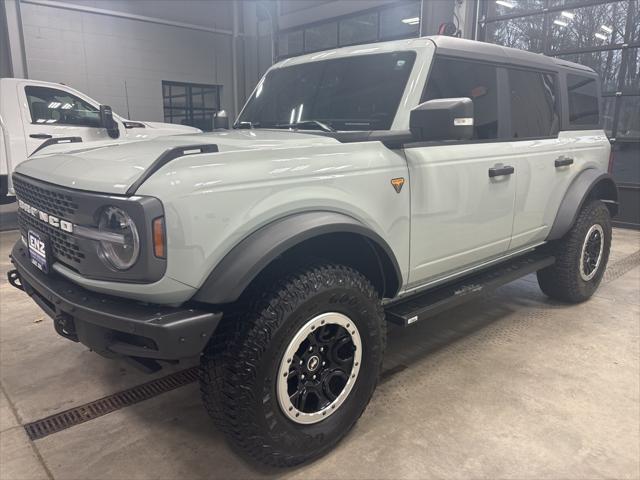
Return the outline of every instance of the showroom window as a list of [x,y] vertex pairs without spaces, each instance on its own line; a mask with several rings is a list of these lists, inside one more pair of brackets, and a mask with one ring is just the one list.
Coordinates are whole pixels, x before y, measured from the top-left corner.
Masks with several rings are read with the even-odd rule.
[[[602,82],[602,102],[600,106],[600,118],[613,145],[614,153],[611,171],[620,189],[621,204],[618,224],[640,226],[640,11],[638,0],[482,0],[478,26],[477,39],[552,56],[589,66],[599,74]],[[571,122],[577,126],[595,123],[598,109],[593,94],[594,84],[575,85],[571,98],[575,109]],[[624,198],[631,198],[631,202],[625,203]]]
[[25,91],[30,111],[32,123],[43,124],[58,124],[91,127],[100,127],[99,109],[95,107],[87,102],[67,92],[51,88],[32,86],[26,86]]
[[474,139],[493,139],[498,138],[498,105],[497,66],[451,58],[437,57],[432,67],[422,101],[445,98],[470,97],[474,102]]
[[512,138],[520,139],[557,136],[560,127],[556,76],[546,73],[515,69],[508,69],[510,94]]
[[395,39],[410,38],[419,36],[421,7],[420,0],[401,0],[395,2],[390,6],[380,7],[308,25],[303,28],[296,28],[282,31],[278,34],[277,45],[278,49],[277,56],[281,59],[297,55],[339,47]]
[[213,115],[220,110],[220,101],[221,85],[207,85],[178,82],[162,81],[163,90],[164,116],[165,122],[191,126],[199,128],[205,131],[211,131],[213,127]]

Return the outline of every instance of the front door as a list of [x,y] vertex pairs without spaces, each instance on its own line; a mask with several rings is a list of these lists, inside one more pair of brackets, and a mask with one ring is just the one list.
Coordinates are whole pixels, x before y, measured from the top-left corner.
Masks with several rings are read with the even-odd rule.
[[42,146],[48,140],[59,137],[80,137],[84,143],[110,139],[105,129],[100,127],[99,107],[82,99],[63,88],[53,88],[25,82],[18,86],[18,95],[26,97],[26,102],[22,102],[22,118],[28,157]]
[[502,101],[498,88],[499,70],[502,83],[504,71],[491,64],[436,56],[422,101],[440,98],[470,97],[474,103],[474,140],[464,142],[448,142],[407,145],[405,152],[409,169],[411,192],[411,260],[410,287],[449,275],[504,254],[508,249],[511,237],[517,171],[513,167],[510,143],[500,141],[506,126],[500,123]]

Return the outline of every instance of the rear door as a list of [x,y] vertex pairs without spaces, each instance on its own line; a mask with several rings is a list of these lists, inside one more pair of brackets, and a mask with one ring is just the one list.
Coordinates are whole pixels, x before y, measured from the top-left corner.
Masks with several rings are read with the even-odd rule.
[[511,150],[508,141],[502,141],[507,127],[504,123],[504,97],[501,93],[505,70],[493,64],[453,58],[436,56],[422,100],[426,101],[439,98],[470,97],[474,104],[474,140],[462,142],[433,142],[406,145],[405,152],[409,168],[411,191],[411,265],[410,284],[417,285],[454,273],[504,254],[509,246],[513,224],[516,172],[493,175],[497,169],[512,166]]
[[25,101],[21,103],[21,112],[27,150],[27,157],[42,148],[49,139],[61,137],[80,137],[83,143],[110,139],[105,129],[100,127],[99,106],[82,98],[61,86],[60,88],[22,82],[18,87],[18,94],[24,97]]
[[512,160],[517,171],[516,195],[512,241],[509,249],[513,250],[536,244],[544,241],[551,227],[557,210],[576,167],[572,153],[572,140],[570,136],[561,134],[561,122],[560,79],[557,72],[508,67],[508,102]]

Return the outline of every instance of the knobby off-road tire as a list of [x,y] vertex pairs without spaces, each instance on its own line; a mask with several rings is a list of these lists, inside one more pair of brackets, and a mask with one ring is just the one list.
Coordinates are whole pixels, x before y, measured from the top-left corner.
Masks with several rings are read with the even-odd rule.
[[606,206],[600,200],[591,200],[583,206],[573,227],[562,239],[552,242],[549,246],[550,251],[556,258],[555,264],[539,271],[537,275],[539,286],[547,296],[564,302],[573,303],[583,302],[591,297],[598,287],[602,279],[608,261],[611,243],[611,223],[610,214]]
[[[200,385],[203,401],[208,412],[236,448],[259,462],[280,467],[297,465],[322,455],[332,448],[353,426],[366,408],[377,384],[386,341],[386,329],[383,310],[377,293],[369,281],[360,273],[348,267],[334,264],[319,264],[299,270],[273,282],[262,284],[262,290],[253,295],[243,313],[228,319],[222,326],[223,333],[207,347],[201,359]],[[319,387],[320,378],[326,379]],[[292,388],[296,393],[289,398]],[[288,382],[279,383],[281,377]]]

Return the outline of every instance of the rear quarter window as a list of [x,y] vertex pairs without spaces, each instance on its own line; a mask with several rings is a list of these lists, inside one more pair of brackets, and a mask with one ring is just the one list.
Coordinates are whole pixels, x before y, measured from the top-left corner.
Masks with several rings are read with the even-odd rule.
[[569,122],[570,126],[596,126],[600,124],[599,113],[599,99],[596,78],[588,76],[572,74],[567,74],[568,104],[569,102]]

